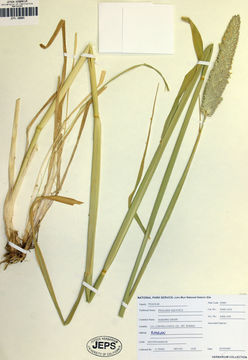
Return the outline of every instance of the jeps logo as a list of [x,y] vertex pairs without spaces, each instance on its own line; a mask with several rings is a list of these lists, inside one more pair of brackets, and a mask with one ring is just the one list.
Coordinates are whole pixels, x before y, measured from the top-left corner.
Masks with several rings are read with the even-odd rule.
[[89,352],[94,355],[100,357],[109,357],[119,354],[122,349],[122,345],[121,341],[113,337],[107,336],[100,336],[93,338],[88,341],[86,347]]

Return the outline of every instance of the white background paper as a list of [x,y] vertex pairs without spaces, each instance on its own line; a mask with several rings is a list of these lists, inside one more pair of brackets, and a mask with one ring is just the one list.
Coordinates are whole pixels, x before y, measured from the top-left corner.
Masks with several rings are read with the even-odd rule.
[[172,5],[147,3],[126,3],[122,2],[112,3],[103,3],[99,3],[99,51],[104,53],[144,53],[171,54],[174,50],[174,10]]
[[[148,63],[159,68],[169,82],[170,92],[164,92],[161,82],[147,160],[151,159],[160,137],[164,121],[170,109],[185,74],[196,62],[189,25],[180,20],[181,16],[190,16],[202,34],[204,46],[214,41],[214,59],[224,30],[232,15],[240,12],[242,22],[240,41],[233,64],[232,75],[221,104],[213,117],[207,120],[199,147],[183,190],[167,228],[135,294],[235,294],[248,291],[247,267],[248,197],[247,189],[248,179],[247,157],[248,152],[247,91],[246,80],[248,76],[247,61],[248,5],[246,0],[226,1],[210,0],[206,2],[173,0],[175,7],[175,56],[97,55],[97,75],[105,68],[108,78],[135,64]],[[130,304],[123,319],[118,318],[117,313],[142,237],[137,225],[133,224],[94,301],[88,306],[83,298],[72,324],[65,328],[61,325],[32,252],[24,263],[11,266],[0,274],[0,360],[88,359],[95,359],[86,350],[86,342],[95,336],[106,335],[118,338],[124,344],[118,360],[135,360],[137,356],[137,314],[135,297]],[[97,14],[98,2],[94,0],[49,1],[43,0],[40,4],[39,26],[1,27],[0,58],[1,80],[0,86],[1,130],[0,174],[1,208],[7,189],[7,164],[15,100],[21,96],[21,108],[18,144],[19,155],[23,154],[25,143],[25,129],[28,122],[55,89],[62,64],[61,35],[49,50],[42,50],[38,44],[47,41],[61,18],[66,20],[68,47],[68,53],[72,53],[74,32],[78,32],[78,53],[90,42],[98,49]],[[111,84],[99,100],[103,135],[101,184],[94,278],[98,275],[127,209],[127,198],[134,185],[146,138],[158,76],[148,69],[140,68]],[[82,206],[69,208],[58,204],[52,207],[41,227],[39,240],[64,315],[66,316],[78,292],[85,265],[85,244],[87,232],[90,162],[92,143],[92,118],[90,113],[78,154],[62,194],[84,201]],[[198,112],[196,108],[170,188],[172,192],[187,158],[198,128]],[[139,213],[146,221],[168,158],[164,158]],[[15,223],[20,230],[25,222],[28,203],[27,194],[32,180],[26,182],[16,208]],[[88,71],[84,70],[76,83],[76,98],[86,94],[89,86]],[[38,155],[47,148],[47,140],[52,128],[51,124],[40,139]],[[0,251],[3,255],[6,240],[2,221],[1,226]],[[21,162],[18,155],[17,166]]]

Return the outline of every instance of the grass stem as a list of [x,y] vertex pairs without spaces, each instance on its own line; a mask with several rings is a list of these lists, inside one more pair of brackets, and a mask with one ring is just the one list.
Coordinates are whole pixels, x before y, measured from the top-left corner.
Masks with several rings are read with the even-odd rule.
[[[88,60],[89,66],[91,89],[93,105],[94,126],[93,131],[93,144],[92,161],[91,176],[90,195],[89,214],[88,227],[87,244],[86,265],[84,279],[84,281],[90,285],[92,284],[93,269],[94,261],[95,238],[96,234],[96,229],[98,210],[99,197],[100,179],[101,155],[101,125],[99,113],[98,97],[95,67],[95,58],[89,58]],[[85,290],[87,301],[89,300],[90,290],[86,288]],[[93,54],[92,46],[89,46],[89,53]]]
[[[203,66],[201,75],[192,97],[178,136],[173,150],[168,164],[161,183],[153,208],[151,213],[143,240],[139,251],[127,286],[123,299],[123,303],[128,303],[129,295],[139,267],[148,241],[150,237],[152,229],[162,201],[169,181],[175,164],[190,120],[202,87],[207,69],[207,66]],[[208,46],[205,51],[203,57],[206,61],[210,61],[212,53],[212,46]],[[123,316],[125,309],[122,305],[120,311],[120,316]]]
[[[153,176],[162,156],[168,142],[172,134],[180,116],[192,92],[198,78],[202,70],[202,65],[197,65],[195,69],[194,74],[192,78],[188,83],[188,85],[180,96],[180,99],[177,97],[173,105],[173,107],[166,121],[170,118],[170,122],[168,126],[167,130],[163,136],[152,159],[136,193],[134,197],[131,205],[126,214],[119,230],[111,248],[108,254],[102,270],[96,281],[94,285],[95,288],[98,289],[103,279],[105,274],[108,270],[115,258],[121,246],[127,232],[137,212],[139,206],[141,202]],[[90,300],[92,300],[95,293],[91,291],[91,296]]]

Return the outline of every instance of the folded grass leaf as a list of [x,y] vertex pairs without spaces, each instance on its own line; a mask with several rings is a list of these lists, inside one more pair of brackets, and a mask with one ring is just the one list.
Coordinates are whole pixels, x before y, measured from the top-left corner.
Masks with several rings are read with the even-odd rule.
[[203,42],[200,33],[195,25],[190,18],[186,17],[182,17],[182,20],[186,22],[190,25],[191,29],[193,42],[195,50],[198,60],[202,60],[203,52]]

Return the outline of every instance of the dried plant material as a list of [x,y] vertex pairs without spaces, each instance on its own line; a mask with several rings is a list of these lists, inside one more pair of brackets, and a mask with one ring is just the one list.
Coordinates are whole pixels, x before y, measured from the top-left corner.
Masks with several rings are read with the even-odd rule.
[[[78,43],[77,37],[77,33],[75,33],[74,37],[74,41],[73,58],[71,71],[73,69],[75,65],[75,61],[77,49],[77,41]],[[67,93],[66,102],[66,117],[68,116],[69,110],[69,98],[70,88]],[[65,53],[63,54],[65,55]],[[67,56],[63,56],[65,57]]]
[[[200,128],[192,150],[188,160],[181,177],[178,183],[174,192],[164,215],[156,233],[153,241],[149,249],[142,265],[134,282],[132,287],[127,295],[126,303],[128,304],[131,300],[145,271],[159,242],[159,241],[168,222],[174,209],[182,189],[189,171],[191,165],[199,143],[202,132],[202,128]],[[123,317],[126,309],[122,304],[119,313],[119,317]]]
[[[71,85],[78,72],[85,61],[85,57],[80,57],[77,63],[77,70],[73,69],[64,82],[59,91],[57,91],[56,96],[40,122],[37,126],[31,141],[25,154],[19,171],[12,188],[8,193],[6,197],[4,209],[4,216],[6,232],[8,239],[15,244],[24,248],[26,247],[26,244],[32,245],[30,229],[29,223],[27,226],[24,237],[22,239],[18,236],[18,232],[14,228],[12,223],[15,201],[34,152],[40,133],[56,110],[56,104],[63,101],[64,96]],[[60,166],[57,160],[57,156],[55,155],[60,148],[53,147],[54,151],[51,156],[49,162],[49,168],[47,182],[44,188],[43,195],[48,195],[51,193],[55,179],[57,179],[58,173],[60,170]],[[7,243],[6,247],[7,253],[6,252],[4,261],[7,264],[15,263],[24,260],[25,256],[12,248]],[[36,223],[35,228],[38,233],[40,222],[43,218],[46,212],[50,206],[46,205],[44,209],[40,210],[39,215],[36,216]],[[55,116],[58,125],[54,128],[56,132],[58,128],[61,128],[61,121]],[[54,143],[55,145],[59,137],[61,137],[61,132],[54,135]],[[57,193],[59,190],[58,185],[57,187]],[[61,140],[60,145],[64,143]],[[37,207],[37,214],[39,211]],[[57,170],[53,167],[56,166]]]
[[85,125],[88,114],[89,109],[91,104],[91,102],[88,102],[88,103],[83,114],[81,123],[77,138],[77,139],[72,152],[66,168],[61,181],[61,186],[63,185],[68,172],[70,166],[74,157],[80,140],[82,133],[83,130]]
[[26,145],[25,152],[26,152],[29,146],[29,134],[30,130],[34,124],[35,122],[39,117],[44,110],[55,98],[57,94],[57,92],[56,92],[50,96],[50,97],[37,113],[33,118],[28,125],[26,129]]
[[[59,95],[60,89],[65,80],[66,76],[67,57],[65,55],[63,58],[63,65],[62,69],[61,80],[59,76],[58,78],[57,91],[57,95],[55,100],[54,133],[54,140],[58,138],[58,139],[62,138],[62,133],[63,129],[61,125],[62,123],[62,115],[64,98],[59,100],[60,96]],[[51,174],[51,170],[54,169],[53,161],[56,161],[57,172],[56,173],[56,191],[58,192],[60,188],[60,179],[61,159],[63,148],[63,142],[58,149],[54,149],[53,156],[50,160],[49,168],[48,173],[48,179]],[[61,19],[59,22],[54,32],[46,45],[40,44],[41,48],[46,49],[50,47],[53,43],[60,31],[61,31],[62,35],[62,42],[63,54],[67,54],[66,39],[65,20]],[[75,35],[74,46],[74,51],[77,44],[77,38]],[[66,93],[67,97],[67,102],[68,104],[69,88]],[[73,70],[74,64],[73,62],[72,68]]]
[[[54,32],[50,38],[46,45],[42,44],[40,44],[40,47],[44,49],[46,49],[50,47],[56,38],[60,31],[62,32],[62,38],[63,54],[67,53],[66,41],[66,37],[65,20],[61,19],[58,24]],[[64,59],[62,71],[61,83],[63,83],[65,79],[66,75],[66,70],[67,58],[68,57],[64,56]]]
[[[14,119],[12,130],[11,143],[10,148],[9,159],[8,172],[9,186],[4,205],[4,219],[6,235],[12,243],[17,234],[15,233],[12,234],[11,230],[13,227],[13,204],[14,206],[12,194],[15,180],[15,171],[16,151],[17,131],[19,118],[20,108],[20,99],[16,99]],[[21,242],[17,236],[18,243],[17,246],[21,245]]]
[[16,102],[14,118],[13,124],[12,135],[10,151],[9,162],[9,190],[11,190],[12,189],[14,185],[15,171],[16,149],[17,131],[18,124],[20,111],[20,99],[17,99]]
[[[123,316],[126,308],[123,304],[129,303],[148,265],[174,209],[186,179],[202,134],[204,121],[200,123],[199,130],[186,166],[178,183],[148,251],[142,265],[141,263],[145,248],[149,237],[163,197],[169,181],[186,131],[195,106],[197,102],[204,80],[208,64],[211,58],[213,45],[209,45],[204,51],[201,35],[193,23],[189,18],[183,18],[191,27],[193,41],[196,54],[199,61],[186,75],[183,81],[171,110],[165,122],[160,142],[143,178],[139,183],[134,195],[130,206],[123,220],[119,230],[106,259],[102,269],[94,285],[95,290],[99,288],[106,274],[114,260],[120,248],[139,207],[169,140],[178,121],[193,91],[193,93],[187,111],[174,147],[157,195],[139,252],[125,292],[120,310],[119,315]],[[234,33],[233,46],[228,51],[234,54],[237,40]],[[94,298],[95,292],[91,291],[90,301]],[[224,38],[232,37],[228,30]],[[226,64],[232,63],[232,59],[227,60]],[[236,24],[236,29],[240,26]],[[216,97],[220,96],[217,92]],[[236,35],[238,34],[239,30],[237,30]]]
[[[6,234],[8,239],[6,247],[6,253],[3,261],[6,265],[15,263],[24,260],[26,255],[16,249],[11,247],[9,241],[24,249],[29,249],[33,247],[31,226],[30,221],[27,222],[23,237],[19,235],[12,222],[16,198],[20,189],[30,163],[36,149],[39,136],[41,132],[48,122],[50,118],[54,115],[54,123],[53,142],[49,152],[49,156],[46,156],[41,168],[31,197],[33,202],[37,196],[44,198],[51,195],[58,196],[66,177],[80,139],[83,128],[81,125],[77,140],[72,152],[69,162],[61,179],[61,168],[62,162],[63,146],[68,136],[79,118],[83,113],[83,122],[85,123],[89,107],[92,102],[91,95],[87,96],[78,106],[79,111],[75,118],[71,122],[67,130],[66,125],[69,119],[76,109],[62,121],[64,99],[68,92],[70,87],[87,57],[88,47],[83,52],[83,56],[80,55],[77,62],[66,79],[66,56],[64,59],[62,70],[62,75],[58,79],[58,83],[57,90],[42,107],[31,121],[27,127],[26,134],[26,149],[20,169],[14,180],[15,148],[17,123],[19,108],[19,99],[16,108],[16,113],[13,127],[12,142],[10,153],[9,166],[10,188],[6,197],[4,207],[4,217]],[[38,234],[40,224],[51,205],[53,201],[43,201],[36,203],[34,210],[34,227],[36,234]],[[42,48],[48,48],[53,42],[61,30],[62,34],[62,43],[63,51],[66,52],[65,23],[62,19],[57,26],[55,31],[46,45],[41,45]],[[29,131],[44,110],[46,110],[45,114],[37,125],[30,143],[29,142]],[[74,53],[76,50],[76,38],[75,36]],[[102,75],[100,81],[104,80]],[[42,183],[44,184],[42,191]]]
[[239,37],[240,23],[240,16],[235,14],[230,21],[224,34],[221,42],[219,46],[219,50],[217,58],[211,71],[205,87],[202,99],[201,110],[205,117],[213,115],[216,109],[222,100],[222,95],[230,77],[232,64]]
[[[128,198],[128,207],[130,207],[132,202],[133,197],[137,189],[142,178],[142,175],[144,170],[145,160],[148,148],[150,137],[152,125],[155,109],[158,92],[159,88],[159,84],[158,83],[157,87],[153,104],[152,111],[152,115],[151,115],[149,127],[146,142],[144,152],[142,157],[141,162],[138,173],[135,185],[133,190],[130,194]],[[146,230],[140,219],[140,218],[137,213],[135,216],[135,219],[143,232],[144,232],[145,234]]]
[[[147,242],[147,239],[153,226],[156,215],[169,180],[173,168],[187,127],[194,107],[196,104],[204,79],[207,68],[206,65],[203,69],[201,77],[196,88],[190,104],[173,150],[164,176],[160,188],[148,223],[147,230],[142,243],[127,287],[122,301],[127,304],[130,302],[145,271],[147,267],[170,218],[177,202],[190,168],[199,143],[204,125],[204,119],[200,124],[197,136],[193,146],[192,150],[181,177],[172,196],[161,222],[154,237],[154,239],[140,268],[141,259]],[[228,33],[229,37],[229,42],[234,42],[233,51],[233,55],[237,44],[236,33],[234,35],[234,41],[230,37],[230,33]],[[122,304],[119,312],[119,316],[123,317],[126,309]],[[212,50],[213,49],[209,48],[210,52],[209,57],[204,60],[209,61],[211,56]],[[225,79],[226,73],[224,72],[222,75]],[[229,59],[230,66],[232,62],[232,58],[231,61]],[[239,18],[238,22],[240,22]],[[212,76],[214,76],[214,72]]]
[[[94,125],[90,201],[86,265],[85,270],[85,280],[91,285],[93,272],[95,239],[100,179],[101,145],[101,127],[98,106],[98,96],[107,89],[107,85],[125,73],[140,67],[148,67],[159,74],[167,87],[165,79],[157,69],[147,64],[140,64],[132,66],[104,83],[105,71],[102,71],[97,83],[92,47],[88,44],[76,61],[73,60],[71,71],[66,76],[66,67],[67,59],[65,55],[61,74],[58,78],[56,92],[52,94],[27,126],[26,131],[26,148],[20,168],[15,177],[15,164],[17,131],[20,103],[17,99],[13,127],[9,163],[9,187],[4,206],[4,218],[7,242],[3,263],[7,266],[24,260],[28,251],[34,248],[38,263],[50,294],[61,321],[65,325],[70,322],[76,310],[84,291],[84,286],[80,286],[79,294],[66,319],[62,315],[44,259],[38,243],[38,235],[40,226],[49,209],[54,201],[70,205],[81,204],[79,201],[60,195],[64,183],[78,146],[91,104],[93,107]],[[39,138],[41,133],[52,117],[54,122],[53,131],[50,141],[49,148],[39,170],[31,197],[31,202],[28,213],[28,217],[23,236],[16,230],[13,223],[13,217],[16,199],[36,149]],[[69,92],[74,81],[85,62],[88,58],[91,89],[91,93],[82,99],[78,105],[69,113]],[[64,145],[79,119],[81,119],[79,130],[67,164],[63,164]],[[66,53],[65,21],[61,20],[46,45],[40,45],[44,49],[52,45],[58,34],[62,31],[62,44],[63,52]],[[29,140],[29,131],[37,123],[30,142]],[[77,38],[75,34],[74,47],[74,58],[76,53],[77,43]],[[88,291],[87,297],[88,301],[90,294]]]
[[186,17],[182,17],[182,20],[186,22],[190,25],[191,29],[193,42],[195,50],[198,60],[201,60],[203,56],[203,42],[200,33],[195,25],[190,18]]
[[[101,153],[101,122],[100,120],[99,109],[97,87],[95,65],[95,58],[89,58],[88,60],[89,66],[91,87],[92,93],[93,115],[94,119],[93,140],[92,162],[91,177],[90,193],[89,216],[88,226],[87,245],[86,266],[85,270],[84,281],[90,285],[92,285],[92,281],[94,260],[95,239],[96,233],[96,228],[98,212],[100,181]],[[87,300],[89,300],[90,293],[89,289],[85,289]],[[89,53],[93,55],[93,50],[91,46],[89,48]]]
[[[188,93],[192,92],[192,86],[195,82],[197,77],[197,71],[199,71],[199,65],[195,65],[185,76],[182,83],[169,115],[167,117],[164,126],[161,137],[161,141],[164,136],[168,130],[168,129],[175,114],[183,96]],[[201,35],[197,28],[190,18],[186,17],[182,17],[182,20],[186,22],[190,25],[193,43],[196,56],[198,60],[203,60],[204,56],[203,43]],[[186,104],[183,102],[184,106]],[[187,95],[186,100],[187,102]]]
[[65,324],[66,320],[63,317],[60,307],[58,303],[52,283],[45,262],[42,252],[38,244],[37,237],[34,225],[34,210],[38,203],[44,200],[48,200],[63,203],[69,205],[82,204],[82,202],[71,198],[60,196],[40,196],[42,197],[37,197],[33,203],[30,208],[29,215],[30,222],[31,226],[32,236],[33,236],[32,241],[34,245],[36,258],[44,279],[49,292],[62,323]]
[[[138,274],[138,271],[149,239],[164,196],[176,162],[186,131],[203,84],[205,74],[207,70],[207,66],[204,66],[200,77],[196,86],[178,135],[167,166],[155,201],[151,213],[146,229],[146,231],[131,274],[123,299],[123,303],[129,303],[135,291],[149,261],[159,241],[176,203],[177,199],[182,188],[182,183],[180,186],[180,191],[178,189],[176,193],[177,193],[171,201],[163,221],[159,228],[141,268]],[[202,59],[209,61],[212,55],[213,46],[209,45],[203,53]],[[119,311],[119,316],[124,317],[125,308],[122,304]],[[183,179],[185,180],[186,176],[184,174]],[[190,163],[193,162],[191,158]]]
[[[186,76],[183,81],[168,117],[166,118],[160,142],[146,171],[133,198],[131,205],[126,214],[106,259],[102,269],[94,285],[97,290],[100,286],[106,273],[113,262],[121,246],[140,205],[153,176],[157,168],[171,136],[186,105],[199,78],[201,76],[204,65],[195,65]],[[207,60],[209,55],[206,50],[203,57],[201,60]],[[92,292],[91,291],[91,301],[96,293]],[[199,40],[198,35],[194,42],[197,43]],[[196,32],[192,32],[193,39],[196,35]]]
[[[205,74],[207,70],[206,66],[202,68],[202,72],[195,89],[182,124],[178,136],[163,177],[161,183],[159,190],[150,215],[142,243],[135,262],[125,293],[123,298],[123,302],[128,304],[130,301],[135,290],[137,286],[137,281],[136,277],[139,268],[149,239],[159,210],[163,199],[177,159],[185,134],[201,89],[203,84]],[[203,53],[202,59],[209,61],[211,57],[212,53],[213,46],[209,45]],[[169,217],[167,215],[166,219],[167,219],[162,231],[159,231],[160,236],[154,239],[151,246],[154,248],[159,240],[163,230],[168,221]],[[125,308],[122,304],[119,312],[119,316],[124,317]],[[148,261],[146,256],[144,264]],[[174,208],[176,202],[172,202]],[[140,271],[138,276],[142,277],[141,276]],[[143,266],[146,268],[146,265]]]
[[[14,119],[12,130],[11,143],[10,148],[9,159],[8,172],[9,186],[4,205],[4,217],[5,229],[7,236],[10,239],[11,243],[16,234],[11,234],[11,230],[9,230],[13,228],[13,201],[12,194],[15,180],[15,171],[16,151],[17,131],[19,118],[20,108],[20,99],[16,99]],[[20,240],[19,242],[18,247],[20,244]]]
[[[95,239],[92,234],[92,230],[88,234],[87,245],[86,268],[84,275],[84,283],[91,284],[92,280],[94,259],[94,253]],[[144,63],[145,64],[140,64],[132,66],[118,74],[109,80],[104,84],[102,86],[97,92],[98,95],[105,90],[107,86],[113,81],[117,79],[128,72],[141,67],[146,67],[154,71],[159,74],[165,84],[165,88],[168,88],[166,81],[162,74],[154,67],[148,64]],[[64,324],[65,325],[69,324],[72,319],[77,308],[81,300],[84,290],[88,291],[86,292],[86,298],[89,303],[92,299],[92,293],[89,289],[82,285],[79,292],[76,300]],[[94,197],[89,201],[93,201],[93,214],[97,210],[96,206],[98,201],[95,194],[91,192],[90,196]],[[100,78],[99,83],[100,85],[103,81],[106,73],[103,73]],[[94,80],[94,73],[91,73],[92,79],[93,80],[92,85],[94,86],[95,81]],[[93,171],[100,171],[97,168]],[[99,126],[99,124],[96,123],[96,126]],[[92,176],[92,182],[94,179]],[[99,132],[99,127],[97,130]],[[97,155],[98,150],[96,150]],[[93,222],[94,225],[95,218]],[[98,132],[97,136],[99,136]],[[92,100],[93,102],[93,95]]]
[[101,71],[100,77],[99,81],[97,85],[98,88],[103,84],[106,76],[106,71]]

